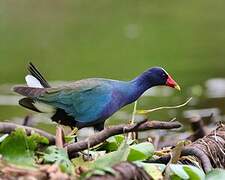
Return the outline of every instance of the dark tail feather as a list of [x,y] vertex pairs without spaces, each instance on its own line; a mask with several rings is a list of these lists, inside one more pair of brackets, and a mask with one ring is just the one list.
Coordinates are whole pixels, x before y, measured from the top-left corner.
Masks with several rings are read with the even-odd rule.
[[12,90],[17,93],[23,95],[23,96],[32,97],[32,98],[37,97],[45,93],[46,91],[46,89],[44,88],[37,88],[22,86],[14,86]]
[[30,62],[28,66],[28,70],[31,74],[33,76],[39,80],[41,84],[44,88],[50,88],[51,87],[47,81],[38,70],[34,65]]
[[37,112],[42,112],[40,111],[33,105],[34,101],[33,99],[29,98],[22,98],[24,99],[20,99],[19,102],[20,105],[26,108]]

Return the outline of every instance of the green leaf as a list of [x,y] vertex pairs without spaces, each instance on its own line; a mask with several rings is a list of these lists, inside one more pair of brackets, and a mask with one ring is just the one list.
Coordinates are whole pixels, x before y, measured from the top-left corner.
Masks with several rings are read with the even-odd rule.
[[116,151],[124,140],[125,136],[124,138],[124,135],[114,135],[116,136],[109,137],[104,143],[101,148],[102,149],[106,150],[108,152]]
[[169,169],[170,167],[170,169],[173,174],[172,175],[177,175],[176,176],[175,176],[171,176],[171,179],[174,180],[172,179],[177,179],[177,177],[175,177],[177,176],[180,177],[182,179],[189,179],[189,175],[187,174],[183,168],[183,166],[181,165],[170,164]]
[[9,134],[5,134],[1,136],[0,139],[0,144],[8,135]]
[[79,179],[81,180],[85,180],[91,177],[92,176],[97,175],[102,176],[100,175],[105,175],[106,173],[109,174],[116,176],[116,171],[110,167],[104,167],[103,169],[99,168],[101,169],[95,168],[97,169],[93,169],[84,173],[82,173]]
[[123,143],[122,143],[118,150],[113,152],[111,152],[99,158],[93,163],[91,167],[97,169],[104,169],[106,167],[111,167],[116,164],[123,161],[126,161],[129,153],[129,145],[125,142]]
[[[125,139],[124,135],[116,135],[112,137],[113,140],[111,141],[113,141],[120,145],[124,140]],[[108,142],[110,142],[110,139],[112,138],[108,138]]]
[[144,143],[137,144],[130,146],[130,152],[128,157],[128,161],[144,160],[149,158],[153,155],[154,151],[154,147],[151,143],[147,142],[142,142]]
[[93,162],[94,161],[85,161],[82,156],[80,156],[71,160],[74,166],[77,167],[85,167],[87,169],[91,168],[90,167]]
[[[181,180],[183,179],[178,176],[174,174],[170,176],[170,179],[173,180]],[[165,179],[166,179],[166,178],[165,177]]]
[[197,180],[201,180],[205,179],[205,175],[203,171],[200,169],[196,167],[189,165],[185,165],[171,164],[169,167],[172,173],[171,175],[171,179],[184,179]]
[[50,146],[45,150],[43,158],[45,163],[56,163],[61,169],[64,172],[72,174],[74,169],[74,167],[72,163],[69,159],[67,152],[63,149],[58,148],[55,146]]
[[29,144],[33,149],[34,150],[37,148],[38,144],[41,144],[39,143],[44,144],[49,144],[49,142],[47,138],[40,135],[36,133],[35,133],[30,136],[26,138],[28,138],[28,142]]
[[162,164],[152,163],[144,163],[140,161],[135,161],[137,162],[133,162],[138,166],[144,168],[144,169],[154,180],[163,179],[163,175],[162,174],[166,166],[167,165]]
[[107,173],[103,170],[97,169],[94,171],[93,171],[91,176],[96,175],[102,176],[106,174]]
[[30,136],[27,136],[25,130],[20,128],[18,129],[17,129],[9,135],[1,142],[0,147],[0,154],[2,154],[3,158],[10,163],[12,163],[21,166],[31,167],[35,167],[35,158],[34,154],[37,147],[38,143],[48,144],[48,139],[39,135],[35,133]]
[[64,139],[66,143],[71,143],[75,141],[75,139],[76,135],[67,135],[69,136],[65,136]]
[[223,169],[215,169],[213,170],[212,170],[206,174],[206,180],[218,180],[216,179],[221,180],[225,179],[225,170]]
[[205,178],[205,173],[201,169],[194,166],[188,165],[183,165],[183,168],[187,174],[188,174],[190,179],[197,180],[204,180]]

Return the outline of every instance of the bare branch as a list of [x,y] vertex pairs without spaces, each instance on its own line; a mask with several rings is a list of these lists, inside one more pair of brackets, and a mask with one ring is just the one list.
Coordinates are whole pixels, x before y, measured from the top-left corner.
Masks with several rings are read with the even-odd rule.
[[56,138],[55,143],[58,148],[63,148],[65,142],[64,141],[64,133],[62,128],[61,125],[58,124],[56,128]]
[[186,147],[184,149],[182,152],[182,155],[193,155],[200,159],[202,164],[203,169],[207,172],[211,170],[212,166],[214,168],[225,168],[225,157],[224,159],[225,153],[225,126],[222,124],[217,127],[217,129],[213,131],[208,135],[203,138],[199,139]]
[[[103,142],[109,137],[115,135],[131,132],[135,132],[148,130],[155,129],[172,129],[181,127],[181,124],[178,122],[170,122],[150,121],[146,121],[146,120],[139,123],[132,125],[119,125],[107,128],[106,128],[102,131],[92,136],[85,140],[81,141],[71,144],[67,145],[66,147],[71,158],[75,156],[73,155],[77,155],[77,152],[87,149],[89,147],[87,146],[92,147],[99,144],[99,143]],[[55,136],[52,135],[46,132],[45,131],[30,127],[9,123],[2,122],[1,124],[0,122],[0,132],[3,133],[9,133],[17,128],[21,128],[25,129],[28,135],[32,133],[30,132],[35,132],[49,139],[50,144],[55,144]]]
[[[217,129],[213,131],[208,135],[201,138],[192,143],[191,144],[184,147],[181,153],[181,157],[190,156],[196,157],[202,168],[205,172],[209,172],[212,168],[225,168],[225,157],[224,159],[225,153],[225,127],[222,123]],[[160,158],[153,160],[148,160],[145,162],[152,163],[161,163],[166,164],[170,161],[170,156],[171,155],[167,154],[165,155],[160,157]],[[184,164],[182,161],[180,163]]]
[[53,135],[46,132],[42,130],[30,127],[20,125],[12,123],[0,122],[0,133],[10,133],[16,129],[17,128],[21,128],[25,129],[27,134],[30,135],[32,131],[33,132],[37,133],[47,138],[48,139],[50,144],[55,144],[55,136],[53,136]]
[[71,158],[72,157],[77,154],[77,152],[87,149],[89,147],[87,146],[92,147],[99,144],[99,143],[103,142],[108,138],[115,135],[131,132],[135,132],[148,130],[155,129],[169,129],[180,128],[182,125],[178,122],[169,122],[151,121],[141,121],[143,122],[137,124],[131,125],[119,125],[107,128],[106,128],[100,132],[90,137],[85,140],[70,144],[66,146],[69,154]]
[[145,180],[149,180],[153,179],[144,169],[139,167],[132,163],[126,162],[122,162],[112,167],[116,173],[115,175],[113,174],[106,173],[105,175],[94,175],[87,179],[88,180],[122,180],[126,179],[127,180],[140,179]]

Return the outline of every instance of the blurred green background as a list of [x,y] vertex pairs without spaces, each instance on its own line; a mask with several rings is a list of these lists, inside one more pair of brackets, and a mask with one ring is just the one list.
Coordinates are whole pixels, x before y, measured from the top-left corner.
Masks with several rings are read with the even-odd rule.
[[[14,84],[23,83],[26,72],[26,65],[30,61],[37,65],[49,81],[61,80],[66,81],[76,80],[91,77],[101,77],[125,80],[131,79],[151,66],[162,66],[169,72],[180,85],[183,91],[179,92],[172,91],[172,96],[149,96],[140,100],[139,107],[144,109],[164,105],[174,105],[182,102],[192,95],[196,100],[189,106],[177,111],[167,111],[157,112],[151,115],[152,118],[167,119],[175,116],[183,119],[182,111],[186,109],[216,108],[220,111],[220,116],[224,117],[224,95],[213,99],[207,96],[205,82],[212,78],[225,78],[225,1],[221,0],[214,1],[208,0],[193,0],[185,1],[175,0],[171,1],[143,0],[127,0],[123,1],[113,0],[77,0],[71,1],[49,0],[19,0],[0,0],[0,85],[9,87]],[[10,106],[3,103],[0,107],[0,120],[9,119],[16,117],[24,117],[28,112],[19,106]],[[4,88],[0,88],[0,95],[8,94]],[[124,110],[131,113],[132,105]],[[223,87],[225,81],[221,81]]]

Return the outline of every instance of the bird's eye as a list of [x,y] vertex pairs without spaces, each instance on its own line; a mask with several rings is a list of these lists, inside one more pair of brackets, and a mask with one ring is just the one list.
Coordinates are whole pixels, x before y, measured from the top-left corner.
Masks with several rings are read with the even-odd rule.
[[164,73],[163,72],[162,77],[166,77],[166,74]]

